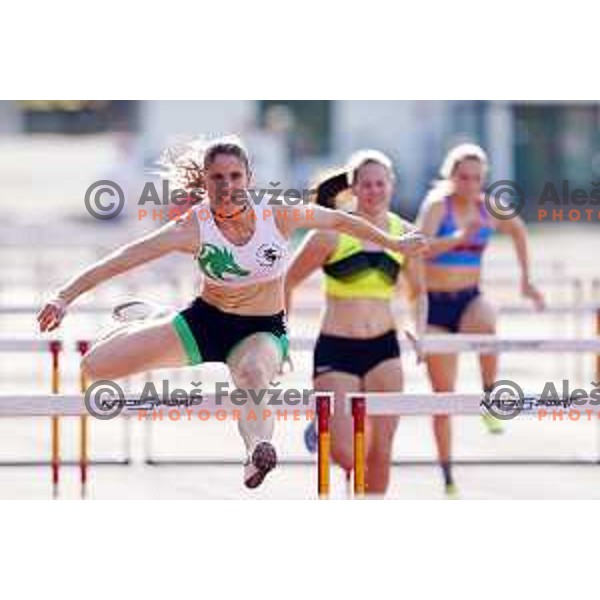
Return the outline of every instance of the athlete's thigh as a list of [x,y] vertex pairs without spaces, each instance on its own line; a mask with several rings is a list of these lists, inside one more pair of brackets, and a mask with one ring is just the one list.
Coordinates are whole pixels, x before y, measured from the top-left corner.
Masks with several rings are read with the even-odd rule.
[[395,357],[383,361],[370,370],[363,378],[362,383],[362,391],[369,392],[377,392],[400,391],[403,389],[403,384],[404,380],[403,375],[402,363],[400,357]]
[[[403,376],[402,363],[400,357],[396,357],[384,361],[369,371],[363,379],[362,388],[364,392],[401,392],[403,389]],[[371,433],[369,442],[370,450],[377,450],[386,451],[390,448],[398,423],[398,416],[378,416],[369,418],[369,424]]]
[[84,358],[83,363],[89,374],[95,378],[114,378],[123,377],[149,370],[187,366],[187,359],[184,349],[170,319],[144,323],[126,330],[95,344]]
[[459,329],[460,333],[495,333],[496,329],[496,312],[492,305],[482,294],[473,299],[465,310],[460,320]]
[[[431,384],[434,391],[453,391],[455,384],[457,375],[458,361],[458,354],[426,354],[425,359]],[[439,335],[450,334],[446,328],[430,325],[427,326],[427,334],[434,335]]]

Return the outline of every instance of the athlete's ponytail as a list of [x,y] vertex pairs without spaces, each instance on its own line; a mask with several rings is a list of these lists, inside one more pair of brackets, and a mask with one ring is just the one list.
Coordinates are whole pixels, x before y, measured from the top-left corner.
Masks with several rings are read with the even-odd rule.
[[352,185],[356,182],[360,169],[367,164],[377,164],[383,166],[388,172],[391,178],[394,179],[393,165],[391,160],[383,153],[376,150],[366,149],[355,152],[349,159],[347,166],[329,172],[321,176],[320,181],[316,187],[315,203],[330,208],[338,208],[350,211],[355,203],[355,199],[351,191]]
[[316,192],[313,200],[319,205],[329,208],[337,208],[337,199],[340,194],[349,190],[350,188],[347,171],[346,169],[339,169],[329,173],[328,175],[322,175],[320,182],[316,186]]

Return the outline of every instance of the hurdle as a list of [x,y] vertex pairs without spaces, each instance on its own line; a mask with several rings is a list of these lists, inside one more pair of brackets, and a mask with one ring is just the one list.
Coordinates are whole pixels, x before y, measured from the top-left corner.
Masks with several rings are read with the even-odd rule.
[[[471,415],[484,414],[485,410],[481,405],[486,396],[481,393],[464,394],[452,392],[422,393],[416,394],[387,392],[389,393],[351,393],[346,395],[345,410],[353,419],[353,447],[354,483],[353,488],[355,496],[362,496],[366,493],[365,470],[366,463],[365,440],[365,430],[367,416],[391,416]],[[600,338],[559,340],[540,339],[536,340],[503,339],[491,336],[455,335],[424,340],[423,347],[425,352],[445,353],[468,352],[486,353],[495,352],[525,352],[533,349],[537,352],[594,352],[596,356],[596,379],[600,380]],[[319,468],[328,469],[327,458],[319,456]],[[329,490],[328,486],[322,490],[319,486],[319,497],[326,497]],[[600,457],[592,463],[600,465]],[[600,318],[597,325],[600,335]],[[509,464],[519,464],[512,459]],[[524,464],[532,464],[531,459]]]
[[[84,394],[60,394],[0,394],[0,417],[48,417],[52,419],[75,418],[90,418]],[[209,394],[203,395],[200,403],[186,405],[183,411],[180,406],[169,405],[171,398],[159,398],[159,407],[165,406],[166,419],[176,421],[184,418],[204,421],[215,415],[221,421],[225,417],[239,418],[239,409],[224,397]],[[153,403],[143,404],[139,395],[125,395],[120,400],[120,410],[113,417],[129,419],[136,417],[139,421],[156,418],[154,413],[159,412],[163,418],[162,408],[157,408]],[[315,400],[312,396],[306,404],[283,404],[283,408],[289,409],[300,414],[307,414],[312,418],[316,415]],[[324,459],[322,473],[323,477],[328,477],[329,469],[329,456],[328,447],[321,445],[321,455]],[[87,467],[92,464],[98,464],[86,460],[86,454],[82,453],[81,465],[83,482],[87,481]],[[82,500],[85,496],[85,489],[82,489]],[[239,458],[234,464],[242,465]],[[56,464],[60,467],[60,456]],[[320,435],[324,436],[326,427]],[[53,489],[53,498],[57,496]]]
[[[424,352],[441,353],[471,352],[480,354],[506,352],[590,352],[596,355],[596,366],[600,372],[600,337],[584,339],[510,338],[503,338],[487,335],[454,334],[428,337],[422,340]],[[319,446],[320,452],[317,458],[319,465],[320,495],[325,495],[330,484],[324,456],[330,445],[329,434],[329,416],[332,402],[330,395],[327,401],[318,401],[316,409],[317,418],[322,426],[324,437],[319,437]],[[64,405],[66,396],[57,393],[60,384],[59,375],[58,347],[54,346],[57,359],[53,358],[53,392],[49,398],[58,404],[55,409],[42,403],[28,409],[33,416],[44,416],[59,417],[71,414]],[[87,467],[91,464],[115,464],[114,460],[93,463],[87,455],[87,426],[82,426],[81,454],[79,464],[83,481],[87,482]],[[10,350],[30,351],[34,349],[43,349],[47,351],[51,342],[40,340],[10,340]],[[60,462],[60,445],[53,440],[53,466]],[[524,464],[564,464],[566,461],[535,460],[527,459]],[[82,404],[82,396],[77,396],[80,406],[76,416],[83,417],[89,415]],[[409,353],[413,352],[412,344],[406,340],[401,340],[402,351]],[[213,461],[193,460],[189,464],[223,464],[223,460]],[[472,464],[494,464],[493,460],[462,461]],[[304,459],[297,464],[314,464],[314,460]],[[27,405],[27,396],[13,396],[18,399]],[[577,459],[569,464],[584,464],[590,462]],[[312,347],[313,340],[306,338],[305,345]],[[130,416],[135,413],[125,410],[122,416]],[[13,416],[5,411],[0,411],[0,416]],[[6,349],[6,344],[0,343],[0,350]],[[394,461],[394,464],[407,464],[402,461]],[[518,464],[520,461],[511,460],[510,464]],[[597,324],[600,335],[600,316]],[[57,427],[55,439],[59,437],[59,431]],[[474,414],[468,411],[460,414]],[[398,397],[406,397],[400,394],[394,395]],[[84,386],[82,382],[80,386],[82,391]],[[230,462],[238,464],[238,460]],[[83,347],[79,346],[80,353]],[[124,464],[120,461],[116,464]]]
[[[580,299],[581,290],[577,290],[578,296],[574,304],[557,304],[548,306],[544,311],[538,312],[533,306],[524,304],[500,304],[497,308],[498,314],[508,316],[516,316],[536,314],[542,314],[554,316],[565,316],[595,313],[599,311],[600,307],[598,303],[584,303]],[[38,313],[40,307],[36,305],[22,304],[0,304],[0,316],[31,315]],[[108,315],[112,313],[114,306],[100,305],[84,305],[71,307],[68,314],[77,315]],[[293,314],[303,315],[317,313],[323,308],[323,304],[319,302],[312,303],[306,302],[294,307]],[[402,306],[394,306],[393,313],[396,317],[410,316],[410,311]]]
[[[555,353],[560,352],[597,353],[598,371],[600,378],[600,345],[597,337],[576,339],[568,338],[500,338],[493,335],[453,334],[430,336],[423,340],[423,348],[425,352],[440,354],[453,354],[457,352],[469,352],[481,354],[492,354],[504,352],[532,352]],[[144,462],[149,465],[192,465],[237,464],[237,460],[223,457],[214,458],[178,457],[157,457],[153,450],[153,440],[152,423],[147,423],[144,433]],[[313,351],[314,340],[311,336],[291,339],[291,350],[299,352]],[[315,461],[309,458],[290,458],[283,459],[281,464],[311,465]],[[597,325],[596,334],[600,337],[600,304],[588,304],[587,309],[596,316]],[[410,340],[400,339],[400,345],[402,354],[414,353],[414,348]],[[540,464],[563,464],[565,461],[539,460]],[[600,457],[600,430],[599,428],[598,443],[598,453]],[[406,464],[402,461],[394,461],[394,464]],[[578,459],[571,464],[582,464]],[[482,461],[487,464],[494,461]]]
[[[586,303],[579,301],[573,304],[557,304],[548,306],[544,311],[538,312],[533,306],[522,304],[500,304],[497,308],[498,314],[506,316],[516,316],[536,314],[544,314],[554,316],[564,316],[597,313],[600,307],[597,303]],[[0,309],[0,316],[31,315],[38,313],[40,306],[25,304],[1,304]],[[69,310],[69,314],[76,315],[110,315],[115,306],[100,305],[88,305],[74,306]],[[322,303],[317,302],[313,303],[305,302],[294,307],[293,314],[304,315],[318,313],[323,307]],[[401,306],[395,306],[393,312],[396,317],[410,316],[409,310]]]
[[[346,393],[344,411],[352,416],[353,430],[353,470],[351,474],[353,481],[349,487],[349,491],[353,491],[355,496],[363,496],[366,490],[366,440],[365,436],[367,416],[431,416],[437,414],[470,415],[486,414],[481,407],[481,401],[486,397],[480,393],[465,394],[455,393],[442,393],[414,394],[388,392],[390,393]],[[329,423],[331,415],[330,402],[333,394],[326,392],[317,392],[316,397],[317,416],[319,425],[318,466],[318,496],[322,499],[328,498],[330,491]],[[392,461],[393,465],[410,463]],[[326,428],[321,432],[322,423],[326,424]]]
[[[565,338],[500,338],[493,335],[454,334],[429,336],[422,341],[424,352],[443,354],[453,354],[459,352],[469,352],[479,354],[491,354],[503,352],[516,353],[540,352],[545,353],[567,352],[586,353],[595,353],[597,357],[599,378],[600,378],[600,337],[577,339]],[[154,455],[153,444],[152,423],[148,421],[144,439],[144,463],[154,466],[169,466],[238,464],[239,460],[221,457],[209,458],[193,457],[158,457]],[[542,465],[573,464],[590,464],[590,461],[579,458],[566,460],[549,458],[534,459],[534,458],[504,460],[488,459],[456,460],[455,464],[538,464]],[[318,422],[324,426],[326,435],[322,440],[319,436],[318,446],[322,449],[330,445],[329,424],[333,400],[333,395],[315,391],[317,418]],[[308,351],[313,349],[314,342],[313,338],[292,338],[291,347],[293,351]],[[289,465],[315,465],[314,457],[305,458],[285,457],[281,459],[280,464]],[[329,475],[325,473],[325,459],[318,451],[317,463],[324,490],[329,484]],[[409,340],[401,339],[400,344],[402,353],[413,354],[415,349]],[[393,465],[414,464],[414,461],[392,460]],[[598,435],[598,458],[593,460],[593,464],[600,462],[600,435]],[[325,492],[319,487],[319,496],[326,496]],[[600,315],[598,321],[598,335],[600,336]],[[417,461],[420,465],[425,461]]]
[[[482,415],[481,401],[486,397],[481,393],[398,393],[390,392],[367,394],[347,393],[345,410],[350,412],[353,418],[354,466],[354,493],[358,497],[365,493],[365,477],[366,449],[365,426],[367,417],[380,415],[423,416],[439,414],[460,415]],[[82,417],[89,415],[83,394],[33,394],[15,395],[0,395],[0,417],[14,417],[49,416],[53,418]],[[319,427],[317,487],[318,498],[327,499],[330,493],[330,432],[329,428],[332,394],[328,392],[316,392],[307,405],[292,407],[301,412],[316,411]],[[224,411],[229,417],[232,413],[232,408],[213,395],[206,395],[201,403],[187,407],[184,412],[187,416],[205,420],[219,411]],[[152,418],[153,407],[139,408],[140,396],[128,396],[123,398],[121,411],[115,418],[138,416],[139,420]],[[167,412],[177,414],[170,420],[179,420],[183,414],[180,408],[170,407]],[[166,403],[169,399],[161,399],[161,403]],[[600,339],[596,346],[600,347]]]
[[[58,499],[60,480],[60,466],[71,466],[75,465],[79,467],[82,498],[86,497],[89,465],[127,465],[131,463],[130,451],[127,439],[124,444],[124,458],[114,459],[89,459],[89,426],[88,413],[80,415],[79,457],[76,461],[70,460],[63,460],[61,456],[61,414],[54,414],[50,415],[51,427],[51,440],[50,459],[0,461],[0,467],[41,466],[50,466],[53,497]],[[49,352],[51,360],[51,393],[53,398],[59,399],[61,390],[63,386],[62,375],[62,362],[67,344],[62,340],[57,339],[49,340],[43,340],[36,338],[12,338],[8,339],[0,339],[0,352],[31,353],[42,353]],[[89,340],[79,340],[73,344],[81,357],[89,348]],[[82,372],[79,372],[79,389],[83,394],[88,385]],[[48,416],[46,415],[30,415],[34,416]]]
[[[470,352],[480,354],[494,354],[508,352],[542,352],[547,353],[562,352],[595,352],[600,353],[600,339],[595,337],[587,338],[503,338],[487,334],[452,334],[448,335],[433,335],[423,338],[421,345],[425,353],[436,354],[452,354],[460,352]],[[296,338],[291,344],[292,350],[303,351],[311,350],[314,346],[314,340],[310,338]],[[409,353],[414,352],[414,347],[410,341],[404,338],[399,341],[402,352]]]
[[[52,429],[51,435],[52,439],[51,463],[52,469],[53,498],[58,498],[59,492],[59,475],[61,463],[60,456],[60,425],[59,416],[55,415],[51,417]],[[87,454],[88,442],[88,424],[86,415],[80,416],[80,449],[79,453],[80,481],[80,487],[82,500],[86,497],[87,470],[88,458]],[[50,343],[50,350],[52,354],[52,394],[58,394],[60,390],[60,377],[59,358],[62,347],[62,342],[55,340]],[[89,349],[89,342],[80,340],[77,344],[79,351],[82,357]],[[84,395],[87,388],[87,382],[83,371],[80,371],[80,390]]]

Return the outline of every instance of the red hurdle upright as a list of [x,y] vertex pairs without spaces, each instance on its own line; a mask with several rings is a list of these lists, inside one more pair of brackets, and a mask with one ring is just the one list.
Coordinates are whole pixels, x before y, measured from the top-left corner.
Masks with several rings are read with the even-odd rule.
[[366,405],[366,398],[363,396],[351,396],[353,425],[354,451],[354,491],[355,495],[360,496],[364,495],[366,490],[365,475],[366,448],[365,441]]
[[[58,416],[51,416],[51,465],[53,493],[53,498],[57,498],[59,490],[60,451],[60,422]],[[60,353],[62,349],[62,344],[59,340],[54,340],[49,343],[49,349],[51,353],[52,361],[51,386],[51,390],[54,395],[60,393]]]
[[316,399],[316,405],[318,432],[318,491],[319,497],[328,497],[330,490],[330,425],[331,403],[329,394],[317,394]]
[[[87,478],[89,461],[88,454],[88,415],[81,415],[80,420],[80,458],[79,462],[80,470],[80,475],[81,495],[82,499],[86,497],[87,485]],[[88,352],[90,345],[89,341],[80,340],[77,345],[81,358]],[[88,386],[88,382],[82,369],[80,369],[80,391],[84,396]]]

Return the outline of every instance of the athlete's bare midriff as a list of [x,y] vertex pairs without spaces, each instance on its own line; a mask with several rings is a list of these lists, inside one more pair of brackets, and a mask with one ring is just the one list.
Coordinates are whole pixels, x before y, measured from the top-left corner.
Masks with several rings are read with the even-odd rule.
[[284,290],[284,278],[280,277],[274,280],[245,286],[219,286],[205,280],[204,286],[200,297],[206,302],[225,312],[248,316],[257,315],[266,316],[276,314],[282,311],[285,305]]
[[481,268],[440,267],[435,265],[427,264],[425,269],[426,283],[428,291],[456,291],[467,288],[479,286],[481,277]]
[[378,299],[350,299],[328,297],[327,304],[320,331],[325,334],[361,339],[366,339],[379,336],[396,327],[395,319],[393,315],[390,301]]

